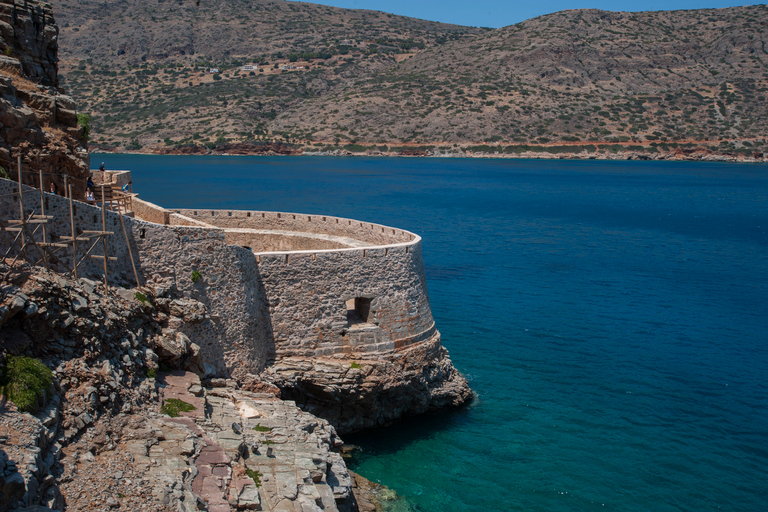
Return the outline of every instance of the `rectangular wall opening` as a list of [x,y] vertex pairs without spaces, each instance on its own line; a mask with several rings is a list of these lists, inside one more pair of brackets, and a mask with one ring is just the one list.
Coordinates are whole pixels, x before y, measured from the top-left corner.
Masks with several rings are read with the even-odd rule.
[[357,297],[346,301],[347,313],[347,320],[349,325],[369,323],[370,309],[372,299],[363,297]]

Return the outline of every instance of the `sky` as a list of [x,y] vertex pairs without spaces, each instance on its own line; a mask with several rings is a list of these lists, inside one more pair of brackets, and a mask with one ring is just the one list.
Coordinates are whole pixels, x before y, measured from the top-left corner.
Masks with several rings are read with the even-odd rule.
[[626,0],[622,2],[603,0],[542,0],[519,2],[507,0],[453,0],[308,0],[313,3],[345,8],[376,10],[394,14],[454,24],[497,28],[514,24],[541,15],[568,9],[593,8],[616,11],[640,11],[714,8],[747,5],[756,5],[760,2],[743,2],[723,0]]

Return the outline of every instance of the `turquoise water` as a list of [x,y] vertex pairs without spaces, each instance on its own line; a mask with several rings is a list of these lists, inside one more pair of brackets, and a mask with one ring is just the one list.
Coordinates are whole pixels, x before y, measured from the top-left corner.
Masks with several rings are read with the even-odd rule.
[[768,165],[752,165],[643,162],[215,157],[104,156],[108,168],[130,168],[140,196],[169,207],[247,208],[338,215],[405,228],[423,236],[425,262],[433,312],[455,364],[469,379],[479,398],[473,408],[407,420],[392,427],[346,438],[362,447],[353,464],[364,476],[388,485],[405,498],[396,508],[424,511],[531,511],[614,510],[629,511],[766,510],[768,489]]

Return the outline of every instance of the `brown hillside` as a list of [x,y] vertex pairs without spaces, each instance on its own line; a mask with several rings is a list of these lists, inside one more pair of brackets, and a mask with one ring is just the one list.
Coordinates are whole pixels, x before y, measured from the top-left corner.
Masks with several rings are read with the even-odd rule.
[[[512,145],[550,145],[558,143],[677,144],[704,141],[712,148],[749,153],[764,151],[768,124],[768,8],[761,6],[671,12],[617,13],[593,10],[564,11],[493,31],[440,24],[369,11],[347,10],[294,2],[205,2],[135,1],[56,4],[63,27],[61,39],[65,84],[93,113],[97,142],[105,146],[135,148],[160,145],[171,151],[178,146],[284,139],[316,147],[350,144],[352,149],[374,146],[479,146],[474,150],[501,150]],[[261,62],[259,72],[240,72],[239,65]],[[295,70],[277,70],[278,65],[298,66]],[[219,67],[219,74],[208,73],[210,67]]]

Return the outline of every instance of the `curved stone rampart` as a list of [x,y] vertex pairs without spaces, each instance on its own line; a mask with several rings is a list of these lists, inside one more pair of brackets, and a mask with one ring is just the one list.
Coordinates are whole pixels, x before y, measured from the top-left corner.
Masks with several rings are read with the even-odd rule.
[[[230,210],[174,209],[173,212],[195,222],[199,222],[229,230],[240,230],[243,234],[248,230],[269,232],[278,237],[283,233],[290,233],[295,237],[306,235],[327,235],[357,241],[358,245],[347,245],[351,247],[360,246],[383,246],[411,242],[418,239],[417,235],[404,230],[378,224],[332,216],[279,212]],[[249,247],[255,252],[267,252],[255,244]],[[284,250],[311,250],[311,248],[296,247]]]
[[[124,217],[142,283],[200,300],[210,308],[213,319],[226,319],[226,325],[209,322],[186,334],[196,336],[216,371],[243,369],[251,373],[262,369],[268,360],[290,356],[370,359],[428,338],[435,333],[421,255],[421,239],[413,233],[381,225],[333,217],[276,212],[185,210],[163,215],[167,210],[137,199],[137,211],[155,220],[169,220],[172,226]],[[108,241],[108,255],[118,258],[111,278],[120,282],[132,282],[127,245],[116,213],[107,212],[106,228],[115,233]],[[260,252],[247,251],[230,239],[241,235],[264,238],[265,244],[293,236],[287,232],[307,226],[308,232],[295,234],[296,239],[310,242],[289,244],[309,249]],[[46,213],[56,216],[48,232],[54,239],[70,234],[68,200],[46,193]],[[99,208],[75,201],[74,216],[78,230],[100,230],[101,217]],[[87,258],[80,268],[80,275],[101,279],[101,263]],[[39,208],[39,190],[25,187],[25,205],[29,211]],[[18,201],[7,196],[4,211],[6,218],[18,214]],[[4,179],[1,192],[11,193],[17,185]],[[199,282],[192,282],[191,275],[195,269],[203,276]],[[60,268],[65,271],[71,259],[61,257]],[[282,228],[276,235],[269,228]],[[213,219],[219,226],[204,222]]]
[[382,225],[337,217],[280,212],[173,209],[177,222],[224,229],[226,243],[246,247],[255,253],[260,279],[268,300],[276,359],[289,356],[353,358],[363,359],[379,357],[383,353],[399,349],[428,338],[436,333],[430,307],[421,255],[421,238],[410,232]]

